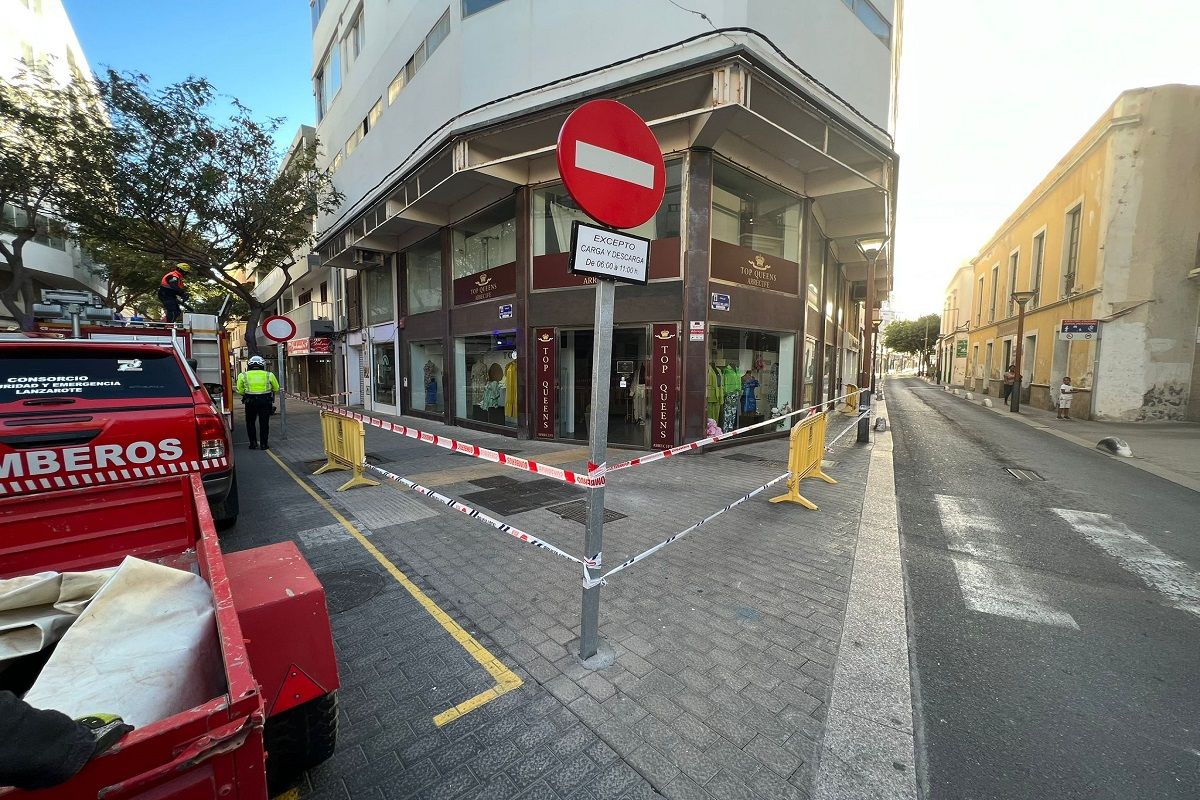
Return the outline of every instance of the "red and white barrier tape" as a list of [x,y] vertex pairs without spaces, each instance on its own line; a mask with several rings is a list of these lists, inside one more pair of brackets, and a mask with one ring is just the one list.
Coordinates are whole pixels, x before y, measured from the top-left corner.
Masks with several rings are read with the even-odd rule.
[[[817,409],[829,403],[835,403],[850,396],[846,395],[829,401],[824,401],[757,423],[717,435],[711,436],[669,449],[650,453],[639,457],[608,466],[606,472],[609,473],[657,461],[677,454],[696,450],[713,443],[734,437],[748,431],[778,423],[795,415],[816,413]],[[600,473],[592,471],[592,476]]]
[[492,517],[481,511],[415,482],[371,464],[363,464],[364,469],[387,479],[401,484],[423,495],[431,498],[453,509],[485,523],[519,540],[549,551],[565,559],[582,565],[586,568],[589,564],[594,568],[599,566],[599,561],[582,560],[539,538]]
[[406,426],[397,424],[316,399],[290,393],[288,397],[304,402],[335,414],[459,453],[582,487],[592,487],[604,485],[604,470],[593,470],[588,474],[574,472],[528,459],[523,459],[500,452],[454,439],[425,432]]
[[755,489],[689,527],[660,542],[652,547],[634,556],[611,569],[602,576],[592,579],[585,567],[584,588],[606,584],[609,577],[646,558],[661,549],[703,526],[714,519],[747,501],[771,486],[789,477],[791,473],[786,472]]

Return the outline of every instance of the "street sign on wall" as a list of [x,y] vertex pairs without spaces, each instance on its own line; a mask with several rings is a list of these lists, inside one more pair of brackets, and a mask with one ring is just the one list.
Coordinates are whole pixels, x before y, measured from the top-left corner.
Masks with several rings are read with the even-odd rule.
[[665,193],[665,166],[658,141],[636,112],[615,100],[596,100],[584,104],[570,114],[560,131],[557,146],[557,160],[560,174],[569,193],[584,211],[600,223],[616,228],[633,228],[646,222],[657,212]]
[[1068,341],[1077,340],[1089,341],[1097,338],[1099,321],[1094,319],[1084,320],[1071,320],[1063,319],[1059,331],[1059,339]]

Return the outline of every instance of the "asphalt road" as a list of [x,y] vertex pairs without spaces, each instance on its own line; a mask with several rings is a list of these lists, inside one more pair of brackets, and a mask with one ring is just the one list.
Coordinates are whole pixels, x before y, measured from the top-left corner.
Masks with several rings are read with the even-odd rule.
[[[909,613],[920,775],[926,797],[971,800],[986,798],[1197,798],[1200,789],[1200,494],[972,405],[918,379],[896,379],[887,384],[887,401],[895,442],[895,470]],[[1017,480],[1005,468],[1032,470],[1045,480]]]

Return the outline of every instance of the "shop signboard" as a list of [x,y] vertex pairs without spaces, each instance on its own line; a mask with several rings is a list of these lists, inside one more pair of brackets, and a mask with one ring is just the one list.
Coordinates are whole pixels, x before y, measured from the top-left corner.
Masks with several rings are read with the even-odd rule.
[[535,411],[534,430],[536,438],[555,438],[556,362],[556,337],[554,328],[536,328],[534,332],[535,376],[535,394],[534,407]]
[[287,355],[292,356],[323,355],[332,354],[332,343],[330,338],[324,337],[307,338],[293,339],[287,342]]
[[575,274],[643,285],[647,283],[648,276],[650,240],[588,224],[576,220],[572,224],[570,271]]
[[711,276],[713,280],[721,281],[794,295],[798,293],[799,279],[799,263],[761,253],[751,249],[713,239],[711,243]]
[[968,354],[968,342],[964,339],[956,341],[956,349],[955,358],[966,358]]
[[657,323],[652,328],[652,366],[653,370],[651,447],[656,450],[667,449],[675,445],[677,393],[679,364],[678,329],[676,323]]
[[504,265],[493,267],[478,273],[454,280],[453,285],[454,304],[460,305],[489,300],[515,294],[516,288],[516,265],[514,261]]

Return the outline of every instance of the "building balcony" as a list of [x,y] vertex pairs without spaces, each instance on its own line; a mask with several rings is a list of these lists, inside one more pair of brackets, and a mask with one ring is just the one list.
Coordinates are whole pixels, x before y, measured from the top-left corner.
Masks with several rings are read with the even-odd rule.
[[297,338],[306,338],[330,335],[334,330],[334,311],[332,302],[313,301],[299,306],[286,314],[297,326]]

